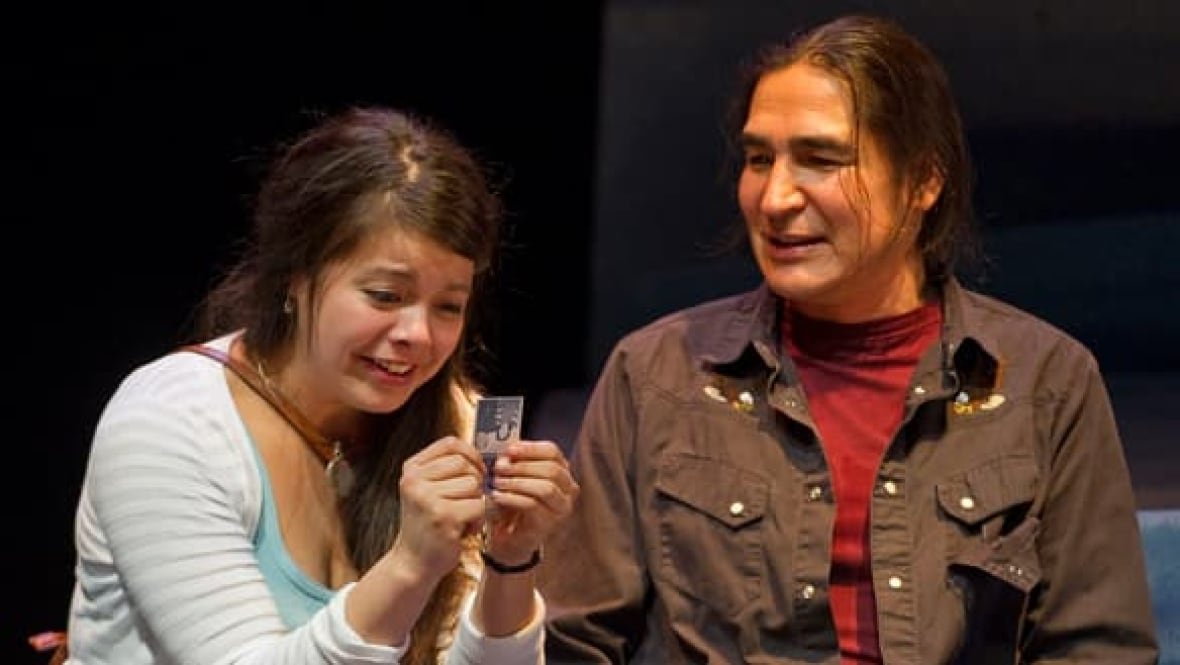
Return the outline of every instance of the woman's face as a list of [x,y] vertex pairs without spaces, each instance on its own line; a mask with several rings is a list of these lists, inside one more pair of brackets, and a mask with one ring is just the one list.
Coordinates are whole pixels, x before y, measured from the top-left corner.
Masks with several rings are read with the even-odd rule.
[[[346,415],[351,411],[386,414],[400,408],[418,388],[435,375],[457,348],[462,335],[474,277],[474,263],[417,232],[389,226],[361,242],[352,256],[327,268],[312,320],[311,340],[307,340],[304,326],[294,348],[295,356],[288,370],[301,374],[302,403],[316,403],[318,416]],[[302,311],[307,311],[306,285],[297,291]]]
[[871,132],[863,131],[857,141],[847,84],[820,68],[801,62],[765,75],[754,89],[742,136],[745,157],[738,187],[738,197],[756,260],[771,289],[799,310],[814,317],[847,322],[869,320],[907,311],[919,305],[923,278],[920,258],[915,248],[922,213],[933,204],[939,188],[921,194],[909,204],[902,202],[892,168]]

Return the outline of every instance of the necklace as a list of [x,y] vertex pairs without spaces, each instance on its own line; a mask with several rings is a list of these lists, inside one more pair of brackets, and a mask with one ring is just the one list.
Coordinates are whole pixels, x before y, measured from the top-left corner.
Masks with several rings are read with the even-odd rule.
[[344,445],[339,439],[331,440],[320,432],[316,428],[278,388],[265,370],[262,359],[255,359],[253,371],[260,380],[266,392],[259,391],[256,383],[252,382],[242,369],[252,369],[247,366],[238,367],[238,373],[292,425],[311,450],[325,466],[325,473],[329,483],[338,497],[346,497],[352,490],[355,484],[355,475],[351,466],[344,454]]

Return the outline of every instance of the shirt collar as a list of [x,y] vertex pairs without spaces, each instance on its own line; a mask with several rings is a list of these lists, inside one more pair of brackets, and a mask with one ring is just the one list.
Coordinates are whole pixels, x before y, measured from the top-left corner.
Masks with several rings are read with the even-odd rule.
[[[694,356],[711,365],[725,365],[737,362],[751,348],[770,366],[777,366],[780,358],[778,335],[780,300],[765,282],[755,289],[732,299],[729,316],[704,316],[698,325],[689,327],[688,344]],[[943,327],[939,350],[942,368],[954,370],[947,376],[952,379],[951,389],[957,390],[966,382],[976,383],[980,378],[989,376],[996,380],[1003,359],[998,352],[998,330],[989,321],[987,308],[978,307],[973,301],[973,296],[952,278],[942,285]]]
[[[693,355],[712,365],[726,365],[737,361],[752,346],[770,363],[777,357],[778,299],[764,283],[752,291],[739,295],[733,300],[729,315],[706,317],[702,320],[702,325],[690,327],[687,341]],[[765,358],[767,352],[772,354],[772,358]]]

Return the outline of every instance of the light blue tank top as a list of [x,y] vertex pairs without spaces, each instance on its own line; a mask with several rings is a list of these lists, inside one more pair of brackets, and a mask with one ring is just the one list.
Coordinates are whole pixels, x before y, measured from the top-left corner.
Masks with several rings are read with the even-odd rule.
[[310,617],[326,605],[334,594],[332,590],[312,579],[302,572],[290,557],[283,541],[273,494],[266,467],[256,446],[252,446],[257,462],[261,484],[261,514],[253,542],[260,569],[275,601],[282,619],[288,629],[294,629],[306,623]]

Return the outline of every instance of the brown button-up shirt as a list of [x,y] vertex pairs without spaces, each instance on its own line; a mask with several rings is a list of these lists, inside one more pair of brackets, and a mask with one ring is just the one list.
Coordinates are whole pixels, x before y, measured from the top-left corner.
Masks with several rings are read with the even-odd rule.
[[[778,301],[764,286],[754,292],[681,311],[626,336],[613,351],[593,392],[572,457],[582,490],[576,512],[548,544],[539,582],[549,608],[547,652],[550,663],[838,663],[837,642],[827,595],[834,506],[830,472],[795,371],[776,343]],[[1108,398],[1094,359],[1083,346],[1041,320],[951,283],[943,289],[944,329],[941,341],[924,354],[912,379],[900,427],[876,472],[869,533],[881,652],[886,664],[985,663],[1155,663],[1157,652],[1132,488]]]

